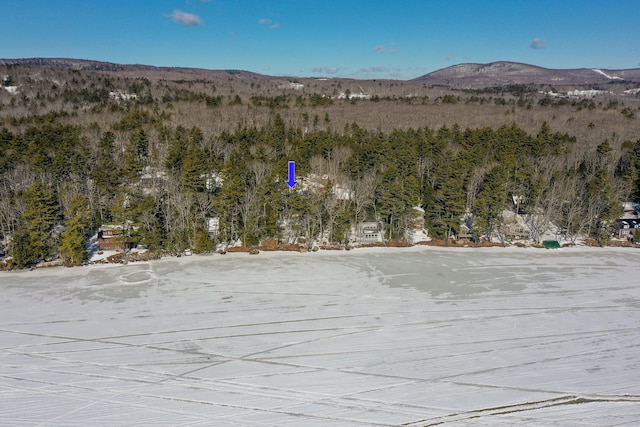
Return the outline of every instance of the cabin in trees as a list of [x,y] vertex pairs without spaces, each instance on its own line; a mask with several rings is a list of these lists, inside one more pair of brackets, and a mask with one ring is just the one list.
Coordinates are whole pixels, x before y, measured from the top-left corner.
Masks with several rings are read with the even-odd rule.
[[505,238],[510,241],[513,240],[528,240],[530,237],[530,233],[527,227],[523,224],[518,222],[514,222],[506,225],[504,229],[505,234]]
[[640,229],[640,204],[629,202],[622,203],[623,213],[621,218],[617,220],[614,227],[614,231],[618,238],[626,238],[630,240],[632,239],[636,230]]
[[475,237],[472,228],[466,223],[464,223],[460,225],[459,233],[458,231],[457,238],[459,240],[466,240],[470,241],[475,239]]
[[630,240],[632,239],[636,230],[640,230],[640,219],[624,218],[626,219],[617,219],[617,234],[618,238],[626,238]]
[[208,232],[209,237],[214,237],[219,235],[220,229],[220,218],[218,217],[206,217],[205,220],[205,225]]
[[109,250],[125,250],[130,249],[134,246],[129,237],[127,232],[131,230],[131,224],[124,224],[124,228],[123,225],[103,225],[98,232],[97,244],[100,251]]
[[359,243],[369,244],[382,242],[382,230],[379,223],[375,222],[362,222],[357,224],[356,231],[356,241]]

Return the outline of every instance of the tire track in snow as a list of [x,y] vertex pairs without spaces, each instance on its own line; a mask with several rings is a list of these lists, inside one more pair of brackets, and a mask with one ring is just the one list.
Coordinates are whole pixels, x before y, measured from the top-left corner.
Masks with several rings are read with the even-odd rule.
[[437,417],[424,419],[403,423],[402,426],[411,427],[428,427],[471,420],[476,420],[480,418],[534,411],[557,406],[574,405],[602,402],[624,402],[635,403],[640,402],[640,396],[626,395],[612,396],[584,395],[565,395],[562,396],[543,400],[476,409],[457,413],[453,413]]

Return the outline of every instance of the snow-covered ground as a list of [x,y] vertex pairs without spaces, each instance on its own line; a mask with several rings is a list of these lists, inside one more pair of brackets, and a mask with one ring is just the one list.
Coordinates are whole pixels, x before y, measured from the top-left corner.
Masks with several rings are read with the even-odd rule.
[[623,80],[621,77],[615,76],[610,75],[599,69],[595,69],[591,70],[611,80]]
[[4,87],[10,94],[15,95],[18,93],[18,87],[16,86],[1,86],[0,84],[0,87]]
[[0,425],[61,425],[370,426],[406,425],[567,426],[638,425],[640,410],[640,252],[632,249],[597,249],[575,248],[552,251],[518,248],[453,249],[416,247],[405,249],[361,249],[347,252],[234,254],[184,257],[147,263],[47,269],[0,275]]

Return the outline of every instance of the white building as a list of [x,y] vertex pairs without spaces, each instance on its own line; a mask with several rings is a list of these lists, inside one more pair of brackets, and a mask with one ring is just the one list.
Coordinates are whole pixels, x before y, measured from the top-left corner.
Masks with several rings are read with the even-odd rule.
[[219,217],[206,217],[205,220],[205,225],[208,232],[209,236],[213,237],[218,235],[220,231],[220,221]]
[[377,243],[383,242],[382,234],[382,230],[380,224],[376,222],[359,222],[356,227],[355,239],[356,243],[366,244]]

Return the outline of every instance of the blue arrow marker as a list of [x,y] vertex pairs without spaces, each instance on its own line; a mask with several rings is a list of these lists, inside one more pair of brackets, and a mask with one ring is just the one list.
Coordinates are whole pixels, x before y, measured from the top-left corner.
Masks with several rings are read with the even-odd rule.
[[289,161],[288,164],[288,180],[285,182],[290,186],[288,187],[293,188],[297,183],[297,181],[295,181],[295,162],[293,161]]

